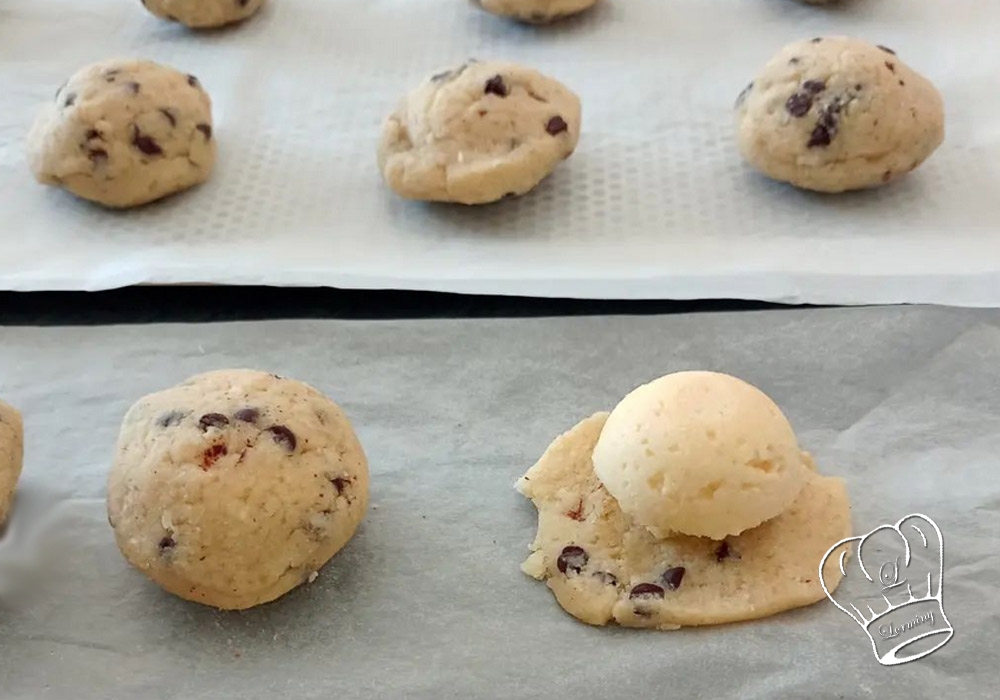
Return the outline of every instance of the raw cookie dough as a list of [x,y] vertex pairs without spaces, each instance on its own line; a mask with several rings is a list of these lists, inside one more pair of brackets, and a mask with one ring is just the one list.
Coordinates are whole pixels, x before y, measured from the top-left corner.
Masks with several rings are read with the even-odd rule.
[[119,547],[127,560],[168,591],[186,599],[224,609],[243,609],[271,601],[310,579],[351,538],[365,514],[368,498],[368,462],[347,418],[338,406],[307,384],[261,372],[246,370],[225,370],[198,375],[177,386],[139,399],[124,418],[108,488],[108,513]]
[[579,13],[595,5],[598,0],[472,0],[493,14],[512,18],[523,22],[535,24],[545,24],[572,15]]
[[581,109],[579,98],[557,81],[528,68],[509,63],[473,61],[432,76],[407,97],[383,125],[377,160],[386,183],[398,194],[409,199],[474,204],[493,202],[507,196],[526,194],[553,171],[558,164],[572,154],[580,137]]
[[0,525],[4,524],[13,499],[14,491],[22,469],[23,461],[23,426],[22,419],[18,411],[0,400]]
[[56,92],[54,99],[38,117],[28,137],[27,154],[34,176],[43,184],[61,186],[80,197],[111,207],[122,208],[144,204],[186,189],[208,179],[216,160],[216,143],[213,137],[211,101],[197,78],[148,61],[115,59],[84,67]]
[[206,28],[223,26],[241,21],[256,13],[264,4],[265,0],[142,0],[142,4],[153,14],[162,18],[182,23],[193,28]]
[[[825,596],[816,573],[827,548],[850,535],[850,510],[843,482],[814,474],[787,511],[760,526],[722,541],[680,535],[659,541],[645,528],[630,522],[594,474],[591,454],[609,414],[601,413],[588,418],[554,441],[536,465],[517,483],[517,488],[538,507],[539,530],[522,570],[540,580],[545,580],[561,606],[573,616],[594,626],[616,622],[622,626],[672,629],[681,626],[718,624],[760,618],[822,600]],[[834,591],[842,576],[833,562],[824,571],[828,587]]]
[[915,169],[937,149],[944,139],[944,110],[941,95],[927,79],[908,68],[891,49],[844,37],[826,37],[796,42],[781,50],[737,99],[739,149],[748,163],[766,175],[806,189],[832,193],[883,185]]
[[659,537],[677,533],[721,539],[736,535],[778,515],[794,501],[809,478],[808,457],[799,448],[794,431],[776,404],[762,391],[735,377],[715,372],[695,371],[671,373],[634,390],[613,409],[593,453],[594,471],[625,513]]

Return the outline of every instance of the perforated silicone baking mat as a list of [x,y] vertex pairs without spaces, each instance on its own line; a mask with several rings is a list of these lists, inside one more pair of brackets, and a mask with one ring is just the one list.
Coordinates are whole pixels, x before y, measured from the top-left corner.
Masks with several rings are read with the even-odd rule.
[[[977,305],[1000,304],[1000,91],[992,88],[1000,62],[1000,4],[981,0],[856,0],[834,9],[805,6],[789,0],[604,0],[591,14],[548,28],[527,28],[486,14],[466,0],[272,0],[261,16],[232,30],[196,34],[156,19],[128,0],[0,0],[0,288],[17,290],[106,288],[138,283],[205,283],[421,289],[475,293],[612,298],[734,298],[825,303],[926,302]],[[743,167],[734,146],[731,106],[738,92],[773,53],[790,40],[837,32],[888,45],[941,88],[948,107],[948,137],[942,149],[915,175],[880,191],[835,197],[803,193],[765,180]],[[584,133],[577,153],[531,196],[475,209],[404,202],[385,190],[373,156],[380,122],[398,99],[428,73],[470,57],[510,59],[537,67],[577,90],[584,103]],[[33,183],[24,160],[24,137],[38,108],[73,71],[91,61],[118,55],[142,55],[198,75],[214,99],[221,162],[211,182],[194,192],[130,213],[109,213]]]

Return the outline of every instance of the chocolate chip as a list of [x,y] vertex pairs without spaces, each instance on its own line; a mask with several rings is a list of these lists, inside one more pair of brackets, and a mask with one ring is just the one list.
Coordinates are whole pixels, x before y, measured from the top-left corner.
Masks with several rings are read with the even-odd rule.
[[432,82],[442,82],[446,80],[452,76],[452,71],[448,70],[432,75],[430,81]]
[[665,593],[664,589],[660,586],[652,583],[640,583],[633,587],[629,594],[629,599],[656,598],[663,598]]
[[238,410],[234,414],[234,418],[237,420],[248,423],[256,423],[260,414],[258,408],[249,407]]
[[161,552],[172,549],[176,546],[176,541],[170,536],[165,536],[158,542],[158,547]]
[[891,62],[886,60],[885,65],[890,71],[891,72],[895,73],[895,65]]
[[94,129],[89,129],[85,134],[85,139],[89,141],[90,140],[97,139],[102,140],[103,138],[101,134],[98,130]]
[[277,425],[267,428],[265,432],[269,432],[274,442],[283,447],[289,452],[293,452],[296,448],[297,442],[296,436],[288,427]]
[[863,85],[861,84],[856,84],[853,88],[857,91],[862,91],[863,87]]
[[163,414],[158,418],[156,422],[159,427],[165,428],[177,425],[186,417],[186,413],[178,410],[174,410]]
[[229,425],[229,420],[226,416],[219,413],[210,413],[201,416],[198,422],[202,430],[206,431],[211,427],[217,428],[221,429]]
[[802,85],[804,90],[814,95],[821,93],[826,89],[826,85],[824,81],[818,80],[807,80]]
[[900,79],[898,82],[900,86],[905,86],[905,84],[904,80]]
[[115,82],[116,77],[121,73],[121,69],[110,69],[104,73],[104,77],[107,82],[111,83]]
[[212,136],[212,127],[208,123],[197,124],[196,129],[205,135],[206,140],[210,140]]
[[810,110],[813,103],[813,99],[811,95],[799,92],[791,95],[786,102],[785,106],[787,111],[794,117],[804,117]]
[[68,93],[65,98],[64,103],[64,107],[68,108],[68,107],[72,106],[75,102],[77,97],[76,93]]
[[794,65],[799,64],[801,60],[800,57],[792,57],[789,61],[789,65]]
[[754,82],[750,82],[740,93],[737,98],[735,104],[737,108],[741,106],[745,101],[747,97],[754,88]]
[[598,571],[593,574],[594,577],[599,579],[602,584],[610,586],[617,586],[618,582],[617,577],[610,573],[602,571]]
[[151,137],[144,135],[139,131],[138,127],[134,127],[132,143],[138,150],[147,155],[162,155],[163,151],[157,141]]
[[249,4],[249,0],[237,0],[238,5],[241,7],[245,7]]
[[206,470],[212,467],[218,459],[227,454],[228,450],[226,444],[215,444],[205,450],[202,456],[202,468]]
[[561,116],[554,116],[546,123],[546,130],[548,134],[555,136],[568,130],[568,125]]
[[830,130],[822,124],[818,124],[811,133],[807,146],[810,148],[819,147],[829,146],[832,140]]
[[328,477],[328,479],[332,485],[337,489],[338,495],[343,493],[347,487],[351,482],[350,478],[337,476],[332,478]]
[[159,111],[170,123],[172,127],[176,127],[176,118],[169,109],[165,108],[160,108]]
[[811,40],[811,43],[816,44],[817,44],[823,41],[822,37],[816,37]]
[[673,567],[668,569],[667,569],[661,577],[661,581],[662,581],[667,590],[677,590],[680,586],[684,577],[686,570],[684,567]]
[[589,556],[583,548],[573,545],[565,546],[557,559],[557,567],[560,572],[564,574],[568,572],[580,573],[587,564],[589,560]]
[[730,557],[732,553],[729,543],[724,540],[718,546],[715,551],[716,561],[721,562]]
[[196,88],[200,88],[200,83],[197,77],[193,76],[195,75],[187,74],[187,81],[189,85]]
[[504,98],[508,96],[509,90],[502,76],[498,74],[489,79],[486,83],[484,90],[485,94],[492,94]]
[[894,55],[896,55],[895,51],[887,47],[882,45],[879,45],[876,47],[887,53]]
[[130,81],[127,85],[130,91],[134,94],[139,94],[141,87],[139,83],[134,81]]
[[106,161],[108,157],[108,152],[104,149],[97,148],[88,150],[88,157],[95,165],[101,162]]

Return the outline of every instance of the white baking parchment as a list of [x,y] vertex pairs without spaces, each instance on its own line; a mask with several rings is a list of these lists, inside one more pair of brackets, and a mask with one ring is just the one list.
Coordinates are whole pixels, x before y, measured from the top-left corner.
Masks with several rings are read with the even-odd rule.
[[[0,395],[24,410],[28,459],[8,534],[0,543],[0,695],[4,700],[428,698],[709,698],[713,700],[995,698],[999,615],[1000,463],[1000,312],[901,307],[628,318],[380,322],[285,322],[0,330]],[[694,367],[729,371],[760,385],[780,403],[823,472],[846,479],[857,534],[920,511],[938,523],[945,541],[943,601],[956,634],[946,646],[925,658],[893,669],[879,665],[860,626],[828,602],[751,623],[664,633],[587,627],[562,612],[546,587],[518,571],[536,527],[535,509],[511,487],[556,435],[660,373]],[[196,372],[232,366],[258,367],[307,380],[337,399],[352,420],[370,458],[372,506],[357,536],[320,573],[318,579],[272,604],[240,613],[219,612],[171,597],[123,562],[105,517],[105,480],[120,419],[133,400]]]
[[[975,306],[1000,305],[1000,92],[995,88],[1000,62],[1000,3],[989,0],[857,0],[824,9],[787,0],[605,0],[589,14],[546,28],[525,27],[488,15],[465,0],[272,0],[260,16],[231,30],[197,33],[154,18],[133,0],[0,0],[0,288],[16,290],[93,290],[142,283],[205,283],[400,289],[587,298],[730,298],[840,304],[928,302]],[[744,168],[735,149],[731,109],[735,97],[771,55],[790,40],[839,32],[890,46],[940,88],[947,104],[947,143],[917,174],[880,191],[840,196],[817,196],[767,181]],[[517,60],[557,77],[582,95],[585,113],[582,139],[576,154],[531,196],[486,207],[470,208],[404,202],[384,188],[374,162],[379,123],[402,95],[433,71],[471,57]],[[130,213],[109,213],[34,183],[24,160],[24,137],[38,109],[76,68],[93,61],[120,55],[146,56],[198,75],[213,97],[221,160],[211,182],[193,192]]]

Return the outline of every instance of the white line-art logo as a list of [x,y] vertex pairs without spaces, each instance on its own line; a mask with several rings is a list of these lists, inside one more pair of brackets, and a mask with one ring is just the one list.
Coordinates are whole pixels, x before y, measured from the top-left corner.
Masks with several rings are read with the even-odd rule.
[[[841,540],[827,551],[819,566],[820,581],[827,596],[839,609],[853,618],[865,631],[872,643],[872,649],[879,663],[886,666],[898,665],[922,658],[941,648],[952,638],[954,631],[944,612],[942,595],[944,547],[942,532],[929,517],[915,512],[892,524],[885,524],[866,534]],[[868,590],[848,601],[835,599],[824,578],[824,569],[829,558],[839,556],[839,569],[845,580],[860,579]],[[856,566],[848,564],[853,551]]]

